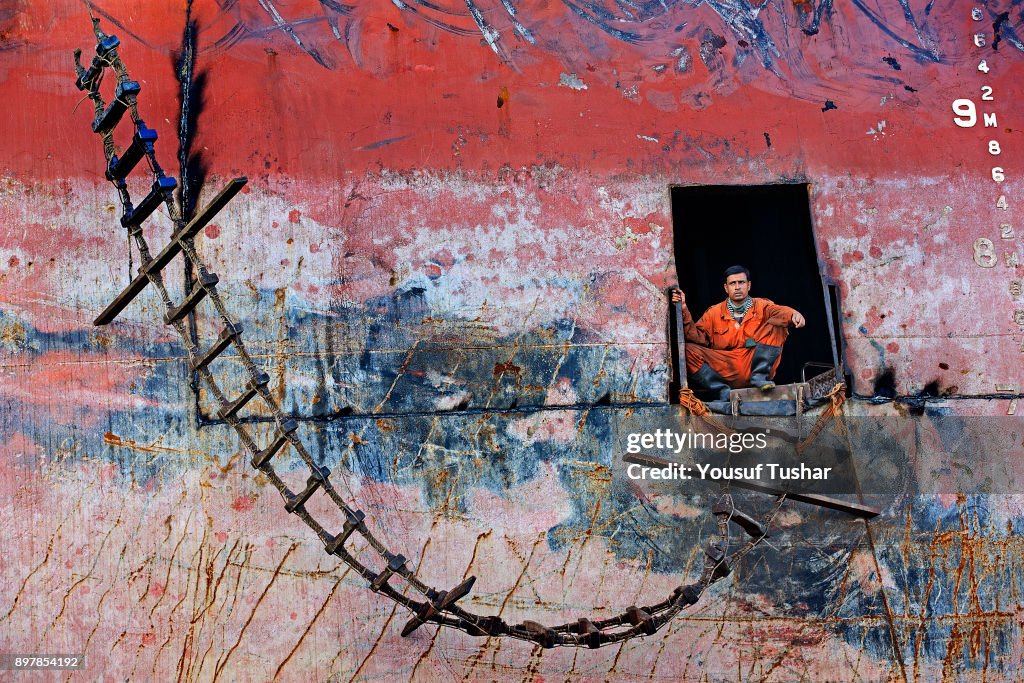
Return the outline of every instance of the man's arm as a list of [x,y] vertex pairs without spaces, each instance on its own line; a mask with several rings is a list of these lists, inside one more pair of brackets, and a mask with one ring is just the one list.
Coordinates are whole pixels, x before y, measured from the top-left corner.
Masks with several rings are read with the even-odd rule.
[[710,333],[702,323],[703,318],[695,324],[691,314],[686,304],[684,292],[677,289],[673,291],[672,300],[681,304],[684,332],[684,337],[686,341],[701,346],[710,346]]
[[778,305],[768,300],[764,312],[764,317],[768,324],[780,327],[786,327],[791,324],[796,328],[802,328],[807,323],[801,313],[790,307]]

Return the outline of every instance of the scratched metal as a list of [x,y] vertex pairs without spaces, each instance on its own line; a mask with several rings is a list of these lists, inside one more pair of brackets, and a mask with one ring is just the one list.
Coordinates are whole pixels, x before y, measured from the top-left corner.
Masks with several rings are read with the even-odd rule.
[[[999,224],[1020,226],[1024,160],[1020,145],[1021,2],[984,2],[982,23],[970,20],[971,3],[693,2],[641,3],[560,2],[333,3],[240,0],[234,3],[195,2],[191,159],[207,199],[224,178],[248,174],[251,184],[198,240],[228,300],[289,412],[307,418],[308,441],[384,537],[440,586],[475,573],[474,610],[551,623],[658,599],[700,568],[700,541],[714,531],[701,499],[646,496],[611,484],[612,432],[623,415],[664,401],[668,372],[663,289],[675,283],[670,185],[807,182],[823,271],[840,286],[853,387],[862,396],[928,397],[923,403],[848,403],[849,410],[1005,415],[1024,382],[1011,281],[1024,275],[1002,259],[1020,240],[1001,240]],[[665,631],[606,651],[547,651],[422,627],[411,639],[398,637],[406,616],[340,569],[282,509],[264,480],[246,470],[230,430],[204,421],[211,407],[192,387],[182,349],[160,322],[160,303],[147,292],[110,329],[91,328],[91,319],[128,283],[128,250],[85,103],[76,110],[70,51],[92,45],[86,9],[76,2],[0,2],[0,88],[7,104],[0,144],[0,526],[0,649],[86,653],[87,678],[271,680],[1016,680],[1022,667],[1021,577],[1024,496],[924,496],[886,511],[871,527],[790,504],[777,535]],[[142,84],[141,106],[165,160],[176,154],[185,5],[108,2],[94,7]],[[980,97],[981,84],[993,86],[999,128],[953,126],[951,100]],[[991,270],[975,265],[972,246],[979,236],[993,240],[1001,261]],[[151,244],[162,245],[171,227],[164,216],[146,226]],[[195,329],[206,340],[218,331],[201,315]],[[988,174],[993,164],[1008,170],[998,188]],[[979,51],[969,37],[983,29],[990,43]],[[1004,147],[997,163],[986,148],[993,137]],[[974,70],[982,55],[994,69],[986,76]]]

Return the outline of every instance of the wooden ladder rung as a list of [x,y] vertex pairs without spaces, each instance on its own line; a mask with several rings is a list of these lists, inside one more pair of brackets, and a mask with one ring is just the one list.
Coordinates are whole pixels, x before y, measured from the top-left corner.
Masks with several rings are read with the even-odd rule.
[[93,132],[103,134],[117,125],[129,107],[128,97],[136,97],[142,89],[137,81],[125,81],[117,85],[115,89],[115,95],[106,108],[92,123]]
[[113,321],[135,297],[139,295],[149,283],[149,275],[159,273],[182,249],[182,242],[192,237],[208,224],[212,219],[247,183],[245,176],[234,179],[182,229],[176,233],[160,253],[141,268],[139,273],[132,281],[94,321],[94,325],[99,326],[105,325]]
[[206,367],[240,336],[242,329],[239,324],[225,326],[214,345],[192,363],[191,370],[198,371]]
[[141,121],[135,132],[131,145],[124,151],[120,157],[113,155],[110,160],[106,173],[107,180],[123,180],[135,167],[152,147],[158,138],[158,131],[148,128]]
[[204,273],[200,278],[196,285],[183,302],[178,306],[168,311],[164,317],[164,323],[170,325],[184,318],[206,297],[209,292],[219,281],[218,275],[211,273]]
[[346,514],[347,518],[340,533],[329,541],[326,547],[326,552],[330,554],[339,554],[348,538],[356,531],[365,532],[365,512],[358,510],[352,511],[350,515],[346,509]]
[[299,424],[292,419],[282,421],[281,428],[274,440],[268,447],[260,451],[253,457],[252,464],[254,468],[258,469],[262,467],[283,447],[285,443],[291,439]]
[[122,217],[120,221],[123,227],[130,228],[141,225],[165,200],[169,193],[177,187],[177,181],[171,177],[159,177],[153,184],[151,190],[136,207]]
[[255,379],[248,382],[242,394],[232,402],[224,404],[219,411],[219,414],[222,419],[226,419],[234,415],[250,401],[255,397],[258,392],[260,387],[265,387],[269,382],[269,376],[265,373],[260,372]]
[[331,472],[326,468],[316,467],[308,478],[305,489],[288,500],[285,507],[289,513],[293,513],[304,505],[308,500],[327,480]]

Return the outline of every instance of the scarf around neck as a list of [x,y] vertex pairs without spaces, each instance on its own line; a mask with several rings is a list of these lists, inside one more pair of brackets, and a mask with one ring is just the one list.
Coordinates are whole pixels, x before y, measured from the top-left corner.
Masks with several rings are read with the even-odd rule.
[[741,304],[735,305],[731,299],[727,299],[727,304],[731,317],[740,322],[752,306],[753,302],[752,298],[748,296]]

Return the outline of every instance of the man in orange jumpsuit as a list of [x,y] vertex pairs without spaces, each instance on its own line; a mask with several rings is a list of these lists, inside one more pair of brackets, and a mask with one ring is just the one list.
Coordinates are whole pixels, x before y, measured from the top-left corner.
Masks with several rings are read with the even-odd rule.
[[781,358],[782,346],[789,333],[789,327],[802,328],[805,324],[805,318],[793,308],[777,305],[767,299],[749,297],[751,282],[749,271],[744,266],[732,266],[724,272],[724,286],[728,299],[711,307],[694,323],[681,291],[674,293],[673,300],[681,303],[686,344],[686,369],[694,387],[714,392],[719,400],[728,400],[730,389],[754,386],[766,391],[776,387],[772,380]]

